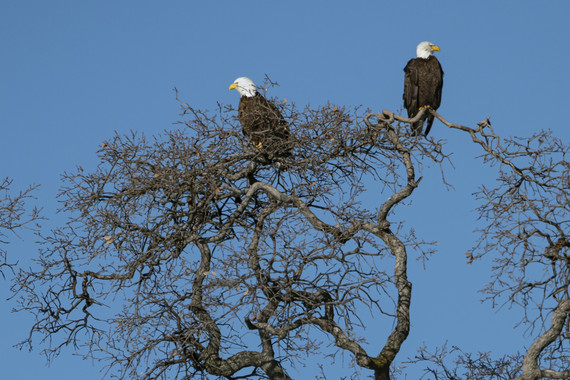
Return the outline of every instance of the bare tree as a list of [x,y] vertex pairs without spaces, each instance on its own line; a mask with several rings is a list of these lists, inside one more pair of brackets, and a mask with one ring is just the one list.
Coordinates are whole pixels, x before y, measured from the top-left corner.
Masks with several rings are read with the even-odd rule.
[[[19,310],[35,313],[36,321],[25,344],[30,346],[37,335],[50,342],[45,351],[49,359],[71,344],[85,356],[107,360],[111,372],[121,378],[255,378],[288,379],[308,355],[320,355],[323,332],[338,349],[335,354],[350,352],[356,367],[372,370],[376,379],[390,379],[390,367],[408,335],[412,285],[407,278],[407,250],[412,248],[428,256],[434,248],[417,239],[406,225],[391,222],[395,211],[418,187],[422,178],[417,175],[425,161],[440,164],[448,158],[440,142],[413,136],[408,124],[420,118],[425,110],[411,120],[386,111],[376,115],[330,105],[299,111],[292,105],[279,105],[291,126],[294,149],[292,156],[280,157],[249,144],[236,124],[233,108],[220,106],[215,113],[203,112],[182,103],[184,126],[151,139],[135,132],[128,136],[117,135],[102,145],[98,169],[88,174],[81,169],[64,175],[65,183],[61,193],[62,211],[69,215],[69,223],[46,234],[36,269],[19,271],[14,288],[19,296]],[[466,131],[495,160],[525,175],[526,169],[515,167],[510,156],[487,141],[488,121],[474,130],[445,122],[451,127]],[[370,310],[376,324],[384,320],[391,329],[385,342],[371,342],[376,355],[366,351],[363,310]],[[568,260],[555,227],[540,230],[553,241],[547,260],[555,265],[559,280],[549,280],[560,286]],[[498,190],[482,193],[488,200],[487,210],[503,206]],[[494,245],[481,243],[479,255],[492,251]],[[546,237],[527,228],[529,239]],[[482,241],[494,235],[489,228]],[[544,338],[544,347],[550,347],[549,338]],[[535,281],[532,290],[543,287]]]
[[26,209],[26,201],[32,199],[32,194],[37,186],[30,187],[14,195],[11,188],[13,180],[5,177],[0,184],[0,274],[5,277],[4,269],[12,268],[14,264],[10,264],[7,257],[6,245],[9,243],[10,235],[19,238],[18,232],[25,228],[29,228],[36,229],[37,223],[41,218],[39,214],[39,209],[34,207],[32,210]]
[[486,227],[480,230],[479,244],[469,253],[469,262],[487,255],[492,257],[495,263],[489,284],[483,290],[493,307],[506,305],[520,307],[524,310],[524,317],[520,322],[536,339],[524,354],[517,353],[492,360],[489,352],[474,354],[465,353],[456,347],[451,351],[456,352],[455,366],[451,367],[441,359],[448,353],[443,347],[432,354],[423,347],[413,362],[430,362],[436,365],[437,378],[455,379],[460,378],[518,379],[527,380],[545,378],[570,379],[570,296],[569,292],[570,276],[570,163],[568,159],[570,146],[548,131],[541,131],[528,138],[514,138],[502,139],[495,134],[488,120],[481,123],[474,129],[450,123],[435,115],[448,126],[469,133],[473,141],[483,149],[483,162],[498,166],[498,177],[493,187],[483,183],[477,196],[481,203],[478,216],[486,222]]

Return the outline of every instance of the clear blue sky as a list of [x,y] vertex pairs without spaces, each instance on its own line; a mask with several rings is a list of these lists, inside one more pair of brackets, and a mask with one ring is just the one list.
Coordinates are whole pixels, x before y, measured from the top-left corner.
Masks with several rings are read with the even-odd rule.
[[[0,119],[1,125],[0,176],[13,177],[17,189],[33,183],[43,185],[37,194],[52,227],[64,219],[54,215],[60,174],[79,165],[89,169],[97,164],[95,151],[115,132],[141,131],[150,135],[175,127],[179,111],[172,88],[177,87],[183,100],[196,108],[215,109],[216,102],[237,104],[238,96],[227,88],[236,77],[247,76],[260,84],[266,74],[281,85],[269,94],[301,105],[331,102],[342,105],[362,105],[376,111],[402,107],[403,67],[415,54],[415,46],[426,39],[442,47],[438,56],[446,74],[440,113],[450,121],[471,126],[490,115],[495,130],[504,135],[528,136],[537,129],[549,128],[568,142],[570,130],[565,119],[568,108],[570,82],[569,1],[490,1],[405,1],[399,2],[349,1],[56,1],[48,1],[3,1],[0,10]],[[399,359],[405,359],[423,342],[431,346],[449,342],[470,350],[489,350],[507,354],[529,342],[521,329],[512,330],[521,310],[492,311],[477,292],[488,280],[489,261],[466,266],[464,254],[474,243],[475,203],[471,195],[480,183],[491,180],[493,171],[483,166],[468,138],[435,122],[431,135],[448,140],[448,152],[453,152],[454,168],[449,168],[448,180],[456,190],[446,190],[436,168],[426,168],[424,181],[414,195],[411,207],[400,209],[422,239],[439,241],[439,253],[423,268],[410,251],[410,279],[413,283],[412,330]],[[97,379],[103,377],[100,364],[80,360],[68,349],[48,368],[37,341],[33,352],[15,350],[12,345],[25,338],[32,321],[28,315],[10,313],[12,301],[2,301],[0,311],[3,330],[0,340],[0,377],[8,379]],[[9,258],[27,266],[38,250],[31,236],[24,235],[28,240],[10,245]],[[0,296],[7,299],[9,283],[0,279]],[[371,328],[369,336],[385,339],[385,333]],[[451,306],[459,306],[457,313],[447,313]]]

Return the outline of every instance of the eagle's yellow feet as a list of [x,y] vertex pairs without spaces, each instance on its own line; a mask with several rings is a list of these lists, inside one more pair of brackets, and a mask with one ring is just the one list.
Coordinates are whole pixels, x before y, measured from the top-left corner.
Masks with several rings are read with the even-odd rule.
[[262,142],[259,142],[256,146],[256,148],[261,150],[262,148]]

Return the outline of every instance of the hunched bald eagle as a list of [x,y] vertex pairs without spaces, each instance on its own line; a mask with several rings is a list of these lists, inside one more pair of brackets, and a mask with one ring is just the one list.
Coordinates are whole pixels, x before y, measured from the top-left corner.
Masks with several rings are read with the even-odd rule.
[[[426,41],[420,43],[416,48],[417,58],[410,60],[404,69],[405,75],[403,99],[404,101],[404,106],[407,110],[409,119],[415,117],[421,108],[426,107],[437,110],[441,103],[444,72],[437,58],[433,55],[434,51],[440,51],[440,48],[432,43]],[[425,136],[427,136],[433,123],[434,116],[428,113],[424,113],[422,119],[412,124],[412,129],[415,136],[420,135],[425,120],[427,117],[427,124],[425,132]]]
[[256,86],[252,80],[246,77],[239,77],[229,86],[229,90],[236,89],[241,96],[238,108],[238,117],[241,124],[243,132],[257,148],[265,152],[282,156],[290,154],[291,146],[289,141],[290,133],[289,126],[276,105],[265,98],[257,91]]

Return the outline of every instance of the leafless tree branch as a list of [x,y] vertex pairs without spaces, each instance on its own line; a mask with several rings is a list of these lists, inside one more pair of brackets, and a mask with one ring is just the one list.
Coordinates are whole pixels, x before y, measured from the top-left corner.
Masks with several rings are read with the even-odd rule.
[[[385,110],[377,115],[330,105],[298,111],[294,105],[276,101],[291,126],[293,153],[284,158],[251,145],[236,124],[235,109],[220,104],[214,113],[197,110],[180,100],[183,121],[179,127],[151,139],[141,134],[117,135],[102,144],[97,170],[66,172],[60,198],[68,223],[42,235],[42,250],[34,268],[20,268],[13,286],[20,310],[34,314],[36,320],[22,346],[30,346],[40,337],[50,360],[68,345],[77,348],[87,357],[107,360],[114,375],[123,378],[190,378],[195,377],[288,379],[306,356],[323,353],[315,333],[324,334],[338,350],[352,353],[356,367],[373,370],[376,379],[390,379],[390,368],[409,333],[412,285],[407,276],[408,249],[429,246],[399,224],[393,224],[393,217],[420,185],[423,164],[441,165],[450,161],[442,142],[412,135],[408,124],[429,111],[451,129],[470,134],[471,141],[482,148],[484,161],[498,165],[498,186],[479,190],[480,218],[489,221],[471,258],[499,252],[494,278],[486,290],[492,302],[506,295],[507,302],[525,304],[535,300],[538,314],[523,321],[540,330],[547,316],[553,314],[551,328],[539,337],[520,366],[518,355],[493,361],[487,353],[473,355],[457,350],[467,374],[488,374],[502,379],[539,368],[542,377],[565,375],[566,369],[560,366],[568,356],[567,320],[568,278],[568,179],[567,147],[545,131],[527,139],[498,139],[487,118],[474,129],[448,122],[432,110],[423,110],[412,120]],[[385,343],[371,336],[374,355],[366,347],[362,310],[369,310],[376,321],[386,320],[390,326]],[[449,368],[433,354],[424,349],[415,363],[437,363],[428,373],[453,379],[460,371]],[[529,263],[541,265],[542,276],[533,278],[537,271],[526,271]],[[546,361],[557,367],[543,367]]]
[[5,247],[9,243],[10,235],[20,239],[19,231],[26,229],[37,230],[38,224],[41,220],[40,211],[37,207],[29,210],[26,203],[33,199],[33,193],[39,186],[32,186],[14,195],[11,188],[14,181],[8,178],[4,178],[0,183],[0,274],[5,278],[4,269],[12,268],[14,264],[9,264]]

